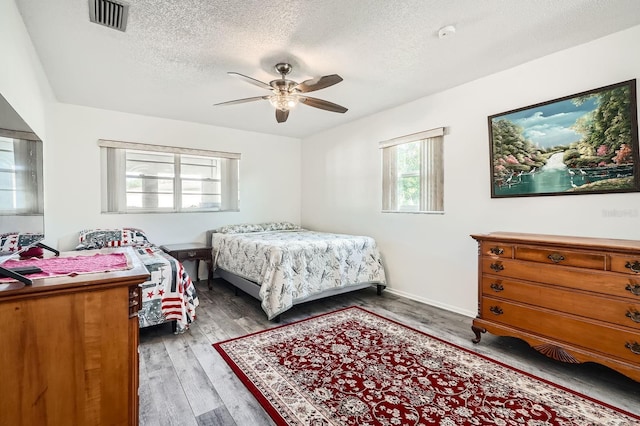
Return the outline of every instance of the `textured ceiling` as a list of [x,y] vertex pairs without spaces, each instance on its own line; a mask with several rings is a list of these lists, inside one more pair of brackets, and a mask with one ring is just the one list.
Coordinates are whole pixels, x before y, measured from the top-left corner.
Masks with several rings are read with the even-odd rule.
[[[55,93],[60,102],[295,137],[303,137],[514,66],[536,58],[640,24],[640,0],[318,0],[131,0],[126,33],[90,23],[87,0],[15,0]],[[300,105],[292,111],[286,123],[276,124],[273,107],[266,101],[214,107],[214,103],[270,93],[226,73],[231,70],[267,82],[278,77],[272,67],[283,60],[295,66],[289,78],[296,81],[336,73],[344,78],[343,82],[311,94],[349,108],[344,115]],[[439,40],[438,29],[446,25],[456,25],[456,35]]]

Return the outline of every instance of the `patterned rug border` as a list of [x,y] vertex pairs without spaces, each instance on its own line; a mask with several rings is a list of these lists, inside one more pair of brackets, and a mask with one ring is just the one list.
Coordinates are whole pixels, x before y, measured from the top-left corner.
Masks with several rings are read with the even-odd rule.
[[640,416],[625,410],[543,378],[471,350],[440,338],[408,325],[363,308],[359,306],[349,306],[289,323],[214,343],[212,345],[219,353],[232,370],[277,424],[286,426],[288,424],[271,403],[260,391],[234,361],[229,356],[221,345],[238,340],[244,339],[267,332],[271,332],[275,330],[296,324],[314,320],[318,318],[353,309],[368,313],[384,320],[406,328],[447,345],[501,366],[564,391],[638,420],[640,420]]

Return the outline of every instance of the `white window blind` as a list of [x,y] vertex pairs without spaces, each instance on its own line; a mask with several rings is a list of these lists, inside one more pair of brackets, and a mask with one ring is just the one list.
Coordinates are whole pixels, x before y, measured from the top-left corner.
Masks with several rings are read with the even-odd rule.
[[443,143],[444,127],[426,131],[384,141],[379,143],[379,147],[382,151],[383,185],[382,212],[444,212],[444,191]]
[[101,149],[102,173],[102,211],[113,213],[157,212],[217,211],[237,211],[239,206],[239,163],[241,155],[236,153],[172,147],[106,140],[98,140]]
[[0,214],[7,215],[42,215],[44,210],[43,205],[43,171],[42,142],[32,133],[0,129]]

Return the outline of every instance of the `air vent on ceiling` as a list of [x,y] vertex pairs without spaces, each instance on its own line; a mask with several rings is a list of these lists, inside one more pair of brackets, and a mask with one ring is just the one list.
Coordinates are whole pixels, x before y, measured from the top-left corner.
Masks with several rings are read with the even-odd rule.
[[90,21],[102,25],[125,32],[126,27],[129,5],[121,2],[116,2],[112,0],[88,0],[89,6]]

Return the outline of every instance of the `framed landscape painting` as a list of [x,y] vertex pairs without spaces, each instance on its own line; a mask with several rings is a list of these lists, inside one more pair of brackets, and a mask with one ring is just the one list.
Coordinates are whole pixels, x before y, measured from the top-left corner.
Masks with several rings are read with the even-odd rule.
[[638,144],[636,84],[635,79],[522,108],[494,115],[488,117],[491,160],[491,198],[571,194],[580,194],[640,191],[639,149]]

